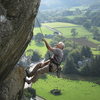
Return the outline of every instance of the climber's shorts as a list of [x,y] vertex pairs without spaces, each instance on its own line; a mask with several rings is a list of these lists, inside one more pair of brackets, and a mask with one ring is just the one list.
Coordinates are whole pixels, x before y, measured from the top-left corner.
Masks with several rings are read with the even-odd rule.
[[53,63],[50,63],[49,66],[49,72],[56,72],[57,70],[57,65]]

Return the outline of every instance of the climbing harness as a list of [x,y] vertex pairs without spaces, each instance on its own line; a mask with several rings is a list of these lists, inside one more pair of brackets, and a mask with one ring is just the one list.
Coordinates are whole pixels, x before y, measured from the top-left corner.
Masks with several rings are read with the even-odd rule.
[[[58,64],[59,63],[54,62],[53,58],[51,56],[49,51],[48,53],[50,61],[50,63],[53,63],[54,64],[58,67],[57,68],[56,74],[58,78],[60,78],[60,74],[61,70],[60,66],[62,61]],[[51,69],[52,68],[51,64],[49,66],[49,71],[52,72]]]

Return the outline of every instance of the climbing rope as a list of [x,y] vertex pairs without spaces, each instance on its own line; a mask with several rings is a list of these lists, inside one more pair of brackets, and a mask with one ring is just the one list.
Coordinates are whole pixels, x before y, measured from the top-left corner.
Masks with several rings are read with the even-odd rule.
[[[37,17],[36,16],[36,20],[38,24],[39,26],[40,24],[40,23]],[[43,32],[41,26],[39,28],[41,33],[43,34]]]

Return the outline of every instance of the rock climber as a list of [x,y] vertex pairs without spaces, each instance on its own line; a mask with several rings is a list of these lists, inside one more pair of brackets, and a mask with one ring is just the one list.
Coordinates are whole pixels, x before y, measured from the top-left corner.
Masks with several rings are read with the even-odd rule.
[[48,50],[53,53],[52,57],[48,60],[43,62],[44,63],[38,63],[30,73],[29,70],[26,70],[26,73],[27,77],[33,77],[31,79],[27,79],[26,77],[25,82],[27,82],[29,85],[32,81],[32,83],[35,83],[38,79],[40,75],[45,73],[52,72],[56,72],[60,69],[61,69],[60,65],[62,61],[63,57],[63,50],[65,46],[63,42],[59,42],[55,47],[51,47],[45,39],[42,39],[42,40],[45,44]]

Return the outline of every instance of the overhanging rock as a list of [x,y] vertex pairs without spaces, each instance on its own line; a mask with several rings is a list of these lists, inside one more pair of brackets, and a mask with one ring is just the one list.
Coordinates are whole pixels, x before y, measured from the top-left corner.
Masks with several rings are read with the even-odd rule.
[[24,73],[24,69],[19,67],[15,68],[14,67],[22,55],[29,43],[32,37],[33,33],[32,26],[33,28],[35,18],[37,13],[40,2],[40,0],[0,0],[0,100],[21,100],[22,93],[23,89],[24,79],[25,78]]

